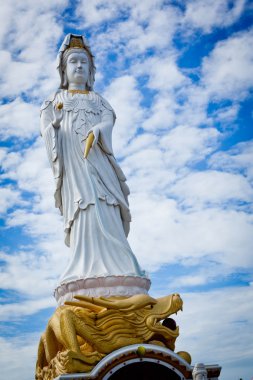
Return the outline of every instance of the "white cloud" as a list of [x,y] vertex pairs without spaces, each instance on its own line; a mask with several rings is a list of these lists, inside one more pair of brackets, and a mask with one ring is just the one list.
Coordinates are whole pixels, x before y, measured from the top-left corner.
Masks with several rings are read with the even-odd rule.
[[214,123],[218,122],[222,131],[226,131],[227,128],[230,132],[233,128],[235,129],[239,127],[236,124],[237,116],[239,112],[240,108],[239,104],[233,104],[229,106],[227,106],[221,107],[221,108],[213,112],[211,117],[209,119],[213,119]]
[[242,100],[248,95],[248,91],[253,87],[253,53],[251,48],[253,41],[253,31],[249,30],[234,35],[225,40],[218,42],[213,50],[208,57],[204,58],[202,66],[202,83],[211,97],[217,100],[222,99]]
[[171,194],[171,186],[179,179],[187,175],[194,164],[201,161],[213,151],[217,146],[217,141],[219,134],[215,128],[205,128],[199,129],[186,126],[178,126],[165,133],[160,136],[153,133],[143,133],[135,138],[128,144],[122,166],[127,176],[131,191],[136,194],[141,193],[143,190],[146,194],[155,195],[153,194],[167,195]]
[[[11,192],[6,192],[3,188],[2,204],[5,208],[3,212],[12,204],[15,202],[19,208],[4,216],[6,225],[4,233],[11,236],[13,228],[20,227],[26,236],[29,243],[25,247],[21,247],[17,241],[15,254],[13,251],[11,255],[3,255],[2,259],[5,263],[4,267],[0,275],[2,288],[7,289],[12,289],[29,296],[40,295],[48,295],[52,293],[55,286],[57,277],[59,277],[66,264],[69,253],[69,249],[64,245],[63,226],[62,219],[59,212],[55,209],[53,195],[54,189],[53,176],[50,169],[42,139],[38,138],[33,145],[26,149],[21,149],[19,153],[12,152],[7,149],[3,150],[2,166],[5,172],[1,175],[2,179],[10,179],[16,183]],[[27,194],[22,201],[22,191],[30,193],[29,203],[27,200]]]
[[209,163],[212,168],[219,168],[221,167],[230,172],[237,173],[243,173],[248,179],[252,184],[253,178],[253,169],[252,165],[253,149],[253,141],[248,141],[246,142],[238,143],[230,149],[226,151],[221,151],[216,153],[210,158]]
[[206,33],[210,33],[214,27],[225,27],[230,25],[237,21],[241,15],[244,9],[246,2],[245,0],[237,0],[233,1],[225,0],[204,0],[206,1],[198,0],[191,0],[186,2],[186,9],[184,17],[184,22],[192,27],[202,29]]
[[229,268],[230,274],[237,268],[247,268],[252,266],[252,239],[253,233],[252,216],[247,213],[214,207],[186,211],[184,208],[180,209],[176,201],[171,199],[167,199],[164,195],[157,193],[157,195],[146,193],[144,187],[140,187],[137,194],[132,194],[130,202],[133,219],[130,235],[130,242],[136,255],[141,261],[142,265],[150,271],[156,270],[164,264],[179,263],[186,263],[190,260],[197,264],[203,257],[207,260],[213,260]]
[[46,298],[40,298],[35,300],[31,300],[22,302],[6,304],[0,305],[1,316],[0,319],[2,321],[16,320],[26,316],[34,314],[42,310],[51,307],[55,307],[56,305],[56,301],[52,298],[54,297],[50,297]]
[[160,94],[155,97],[152,105],[150,109],[146,113],[146,119],[143,123],[142,126],[145,130],[153,132],[157,130],[164,130],[169,129],[175,126],[177,122],[176,117],[176,112],[179,107],[177,104],[173,95],[165,94],[167,95],[160,95]]
[[210,204],[219,204],[224,205],[233,200],[247,202],[253,202],[253,190],[246,178],[241,175],[223,172],[206,170],[201,172],[193,172],[180,180],[171,189],[172,194],[182,200],[183,203],[187,205],[193,205],[199,207],[204,203]]
[[19,192],[14,189],[10,186],[6,187],[4,187],[0,188],[0,214],[4,214],[8,211],[7,210],[21,203],[20,194]]
[[[36,296],[48,298],[51,296],[53,301],[53,292],[56,286],[57,280],[67,264],[68,249],[63,244],[62,237],[59,233],[48,235],[45,239],[41,236],[34,240],[35,243],[22,250],[22,247],[17,247],[17,253],[13,252],[10,254],[1,253],[2,267],[0,275],[2,289],[6,289],[13,290],[28,297],[29,301],[33,299]],[[27,314],[34,313],[33,308]],[[11,233],[11,230],[7,230],[6,233]],[[35,302],[34,307],[35,309],[37,307]],[[38,224],[41,222],[38,218]]]
[[[124,159],[122,167],[123,167],[128,177],[128,181],[131,189],[131,192],[137,194],[143,191],[147,194],[150,193],[150,194],[160,192],[165,189],[167,185],[175,179],[175,175],[173,171],[168,171],[164,157],[163,153],[158,147],[158,138],[154,136],[148,147],[146,147],[137,151],[130,156]],[[131,150],[132,143],[130,147]]]
[[17,94],[21,92],[21,91],[25,91],[34,86],[39,74],[40,67],[36,63],[32,62],[20,62],[12,60],[10,52],[1,50],[0,53],[0,61],[1,63],[0,68],[2,75],[3,80],[1,82],[0,91],[7,96],[12,96]]
[[[236,119],[242,102],[249,94],[253,86],[253,74],[252,69],[253,58],[251,46],[253,35],[251,30],[232,35],[225,40],[218,42],[207,56],[203,58],[200,68],[195,70],[200,79],[197,83],[188,77],[189,71],[181,69],[176,64],[177,53],[170,49],[164,58],[148,58],[140,64],[135,63],[132,68],[132,72],[138,76],[147,75],[147,86],[159,92],[151,101],[150,115],[145,121],[143,125],[146,130],[166,129],[178,125],[203,126],[218,127],[225,132],[236,127]],[[211,111],[208,106],[212,101],[217,108]],[[232,104],[220,104],[220,100],[229,100]],[[152,65],[152,61],[157,63]]]
[[[171,50],[172,39],[179,23],[181,15],[179,9],[170,5],[165,5],[162,0],[140,2],[133,0],[126,2],[125,0],[119,1],[114,0],[108,3],[98,1],[89,1],[89,4],[82,0],[76,10],[78,18],[82,15],[85,24],[91,34],[90,41],[93,50],[95,54],[98,71],[105,73],[107,66],[115,68],[110,71],[110,76],[114,75],[115,71],[122,70],[123,74],[125,70],[125,63],[130,59],[131,61],[140,56],[144,59],[144,54],[151,49],[157,52]],[[98,25],[108,19],[105,29],[101,30]],[[115,62],[108,61],[108,55],[112,53],[115,57]],[[124,17],[117,18],[119,15]]]
[[170,282],[170,288],[178,288],[182,286],[194,286],[203,285],[207,283],[207,280],[210,281],[210,276],[207,278],[205,274],[195,274],[197,275],[192,275],[180,276],[177,278],[176,278]]
[[182,73],[176,63],[177,56],[173,51],[169,52],[167,51],[165,56],[161,57],[155,56],[156,57],[147,58],[139,63],[132,67],[132,72],[136,75],[144,75],[148,76],[147,87],[160,91],[172,91],[182,85],[187,83],[187,79]]
[[[180,13],[177,8],[171,6],[163,7],[158,5],[158,1],[148,2],[138,2],[138,6],[133,8],[132,16],[139,24],[144,18],[144,21],[147,26],[145,28],[142,24],[142,30],[136,34],[134,38],[130,40],[129,46],[129,50],[139,54],[144,52],[150,48],[155,48],[156,50],[163,49],[167,49],[169,45],[170,45],[180,19]],[[167,68],[169,69],[175,73],[175,68],[172,66]]]
[[[1,350],[0,361],[1,369],[1,373],[3,377],[12,380],[25,380],[34,378],[38,343],[39,341],[39,334],[33,334],[23,334],[18,337],[10,338],[0,338]],[[10,366],[10,359],[11,361],[11,369]]]
[[[4,148],[0,148],[0,161],[1,167],[3,170],[3,172],[6,172],[16,167],[20,161],[21,160],[21,156],[20,152],[12,152],[11,149]],[[4,173],[1,177],[4,177]]]
[[192,83],[186,87],[183,87],[180,91],[178,95],[179,101],[181,96],[183,103],[180,108],[180,112],[177,113],[176,117],[179,124],[189,124],[192,126],[204,126],[202,125],[212,126],[212,121],[208,120],[207,108],[209,101],[209,95],[207,91],[204,87],[199,84]]
[[189,125],[181,125],[175,128],[174,128],[167,134],[160,138],[160,148],[164,150],[164,156],[169,167],[175,167],[176,169],[188,164],[199,162],[211,153],[217,148],[220,135],[218,131],[214,128],[196,128]]
[[131,193],[137,195],[143,193],[152,195],[158,193],[161,195],[164,191],[166,192],[169,185],[176,180],[175,166],[171,168],[166,156],[166,152],[160,148],[161,138],[153,133],[144,133],[137,136],[129,143],[125,152],[125,157],[121,164],[122,167],[128,179],[128,183],[131,189]]
[[125,145],[132,139],[137,130],[140,125],[140,122],[143,116],[143,111],[140,105],[141,99],[141,94],[137,87],[137,83],[134,77],[129,75],[125,75],[114,80],[107,89],[105,93],[105,97],[109,100],[112,106],[116,111],[117,117],[113,135],[114,141],[114,146],[116,155],[121,155]]
[[18,185],[20,189],[29,191],[34,191],[38,194],[43,194],[43,197],[47,196],[50,192],[53,193],[54,189],[54,185],[52,176],[45,150],[44,143],[41,137],[38,137],[37,140],[26,149],[22,150],[22,159],[17,166],[8,172],[8,177],[18,181]]
[[[55,235],[55,231],[57,230],[61,224],[56,215],[55,212],[50,212],[48,211],[43,213],[39,213],[23,210],[17,210],[10,214],[6,222],[7,226],[10,227],[19,226],[23,226],[26,231],[29,235],[33,236],[48,235],[48,237],[51,235]],[[36,203],[34,206],[36,210]]]
[[0,86],[1,93],[9,97],[17,96],[22,92],[26,92],[29,97],[35,96],[37,98],[42,99],[48,91],[51,92],[57,84],[54,61],[56,56],[56,46],[62,32],[62,27],[56,19],[61,11],[67,5],[67,0],[58,0],[53,3],[48,2],[43,5],[36,1],[27,0],[24,2],[18,2],[11,0],[2,5],[1,9],[0,36],[0,48],[2,80]]
[[83,0],[78,4],[76,11],[76,15],[83,17],[85,27],[95,26],[105,22],[111,21],[111,23],[119,16],[129,16],[126,18],[135,20],[140,24],[149,22],[146,32],[152,40],[152,32],[155,31],[166,33],[163,27],[166,25],[168,31],[176,22],[176,15],[180,12],[177,8],[170,6],[165,6],[163,0],[147,0],[144,2],[139,2],[136,0],[113,0],[109,2],[105,2],[101,0],[93,0],[88,2],[88,3]]
[[19,98],[9,103],[3,104],[0,107],[0,114],[1,136],[2,139],[9,139],[13,137],[29,138],[33,138],[35,134],[39,134],[39,108],[31,103],[27,103],[23,101]]
[[4,150],[4,153],[1,164],[4,171],[0,178],[7,180],[9,179],[16,182],[17,188],[21,191],[26,191],[30,192],[31,196],[33,208],[35,212],[45,212],[54,209],[54,202],[53,198],[54,188],[54,182],[48,160],[46,156],[46,152],[42,138],[38,136],[38,139],[26,149],[21,149],[17,152],[13,152],[10,150]]
[[114,18],[118,15],[120,2],[118,4],[114,2],[110,2],[106,3],[100,0],[93,0],[88,2],[82,1],[79,4],[76,11],[79,17],[82,16],[85,22],[85,26],[88,27],[88,26],[108,21]]

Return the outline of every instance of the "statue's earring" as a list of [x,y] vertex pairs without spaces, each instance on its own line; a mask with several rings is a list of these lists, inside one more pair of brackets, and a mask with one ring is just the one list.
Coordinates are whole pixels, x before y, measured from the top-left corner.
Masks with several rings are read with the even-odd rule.
[[92,90],[92,85],[91,80],[92,74],[90,70],[89,73],[86,85],[87,90]]
[[68,86],[67,76],[65,72],[63,70],[63,79],[62,86],[63,88],[67,88]]

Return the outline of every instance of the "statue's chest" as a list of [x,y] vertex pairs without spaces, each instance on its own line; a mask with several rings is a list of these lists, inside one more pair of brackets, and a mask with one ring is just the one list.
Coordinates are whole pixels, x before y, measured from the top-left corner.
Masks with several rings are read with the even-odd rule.
[[95,102],[89,99],[84,98],[80,97],[80,98],[69,99],[64,101],[63,109],[67,117],[69,114],[68,120],[71,125],[68,126],[78,134],[85,136],[90,129],[95,125],[101,121],[101,107]]
[[80,139],[82,139],[86,137],[88,133],[92,128],[93,127],[100,122],[101,122],[101,113],[87,112],[89,111],[85,110],[82,109],[77,112],[74,112],[70,114],[70,118],[69,119],[71,120],[67,127],[73,133],[77,134]]
[[63,104],[64,116],[64,134],[66,138],[72,141],[79,155],[83,157],[83,153],[85,148],[85,140],[87,136],[89,131],[97,124],[101,121],[102,110],[96,103],[87,99],[81,99],[75,99],[65,100]]

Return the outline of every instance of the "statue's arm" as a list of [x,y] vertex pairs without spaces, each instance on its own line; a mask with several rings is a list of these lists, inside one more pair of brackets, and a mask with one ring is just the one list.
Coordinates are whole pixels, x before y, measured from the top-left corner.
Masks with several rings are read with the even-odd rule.
[[112,112],[107,112],[102,114],[101,122],[95,125],[92,130],[94,135],[94,144],[98,143],[99,142],[102,146],[103,150],[108,154],[113,154],[112,143],[112,131],[114,124],[114,118]]
[[57,159],[58,155],[57,142],[57,137],[58,131],[53,125],[54,118],[53,105],[51,102],[47,107],[41,110],[40,120],[40,124],[41,134],[45,142],[47,152],[50,163],[53,169],[53,164]]
[[103,151],[108,154],[113,155],[112,142],[112,131],[116,118],[115,112],[107,101],[99,95],[100,96],[101,104],[101,121],[93,127],[89,133],[92,132],[93,136],[92,146],[93,146],[97,143],[99,143],[102,147]]
[[101,118],[101,122],[100,122],[94,126],[91,130],[90,129],[86,138],[86,144],[85,149],[84,156],[86,159],[88,155],[91,147],[98,143],[101,147],[104,152],[108,154],[113,155],[112,144],[112,131],[115,120],[114,114],[110,111],[107,110],[107,112],[103,112]]

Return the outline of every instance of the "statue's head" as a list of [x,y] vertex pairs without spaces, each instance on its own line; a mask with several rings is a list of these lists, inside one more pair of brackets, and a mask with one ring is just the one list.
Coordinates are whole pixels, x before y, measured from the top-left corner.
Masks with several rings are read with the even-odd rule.
[[70,81],[80,84],[85,84],[87,90],[92,90],[95,79],[95,71],[94,58],[88,45],[84,37],[79,35],[68,34],[65,38],[60,48],[58,56],[58,68],[61,80],[60,88],[67,89]]

